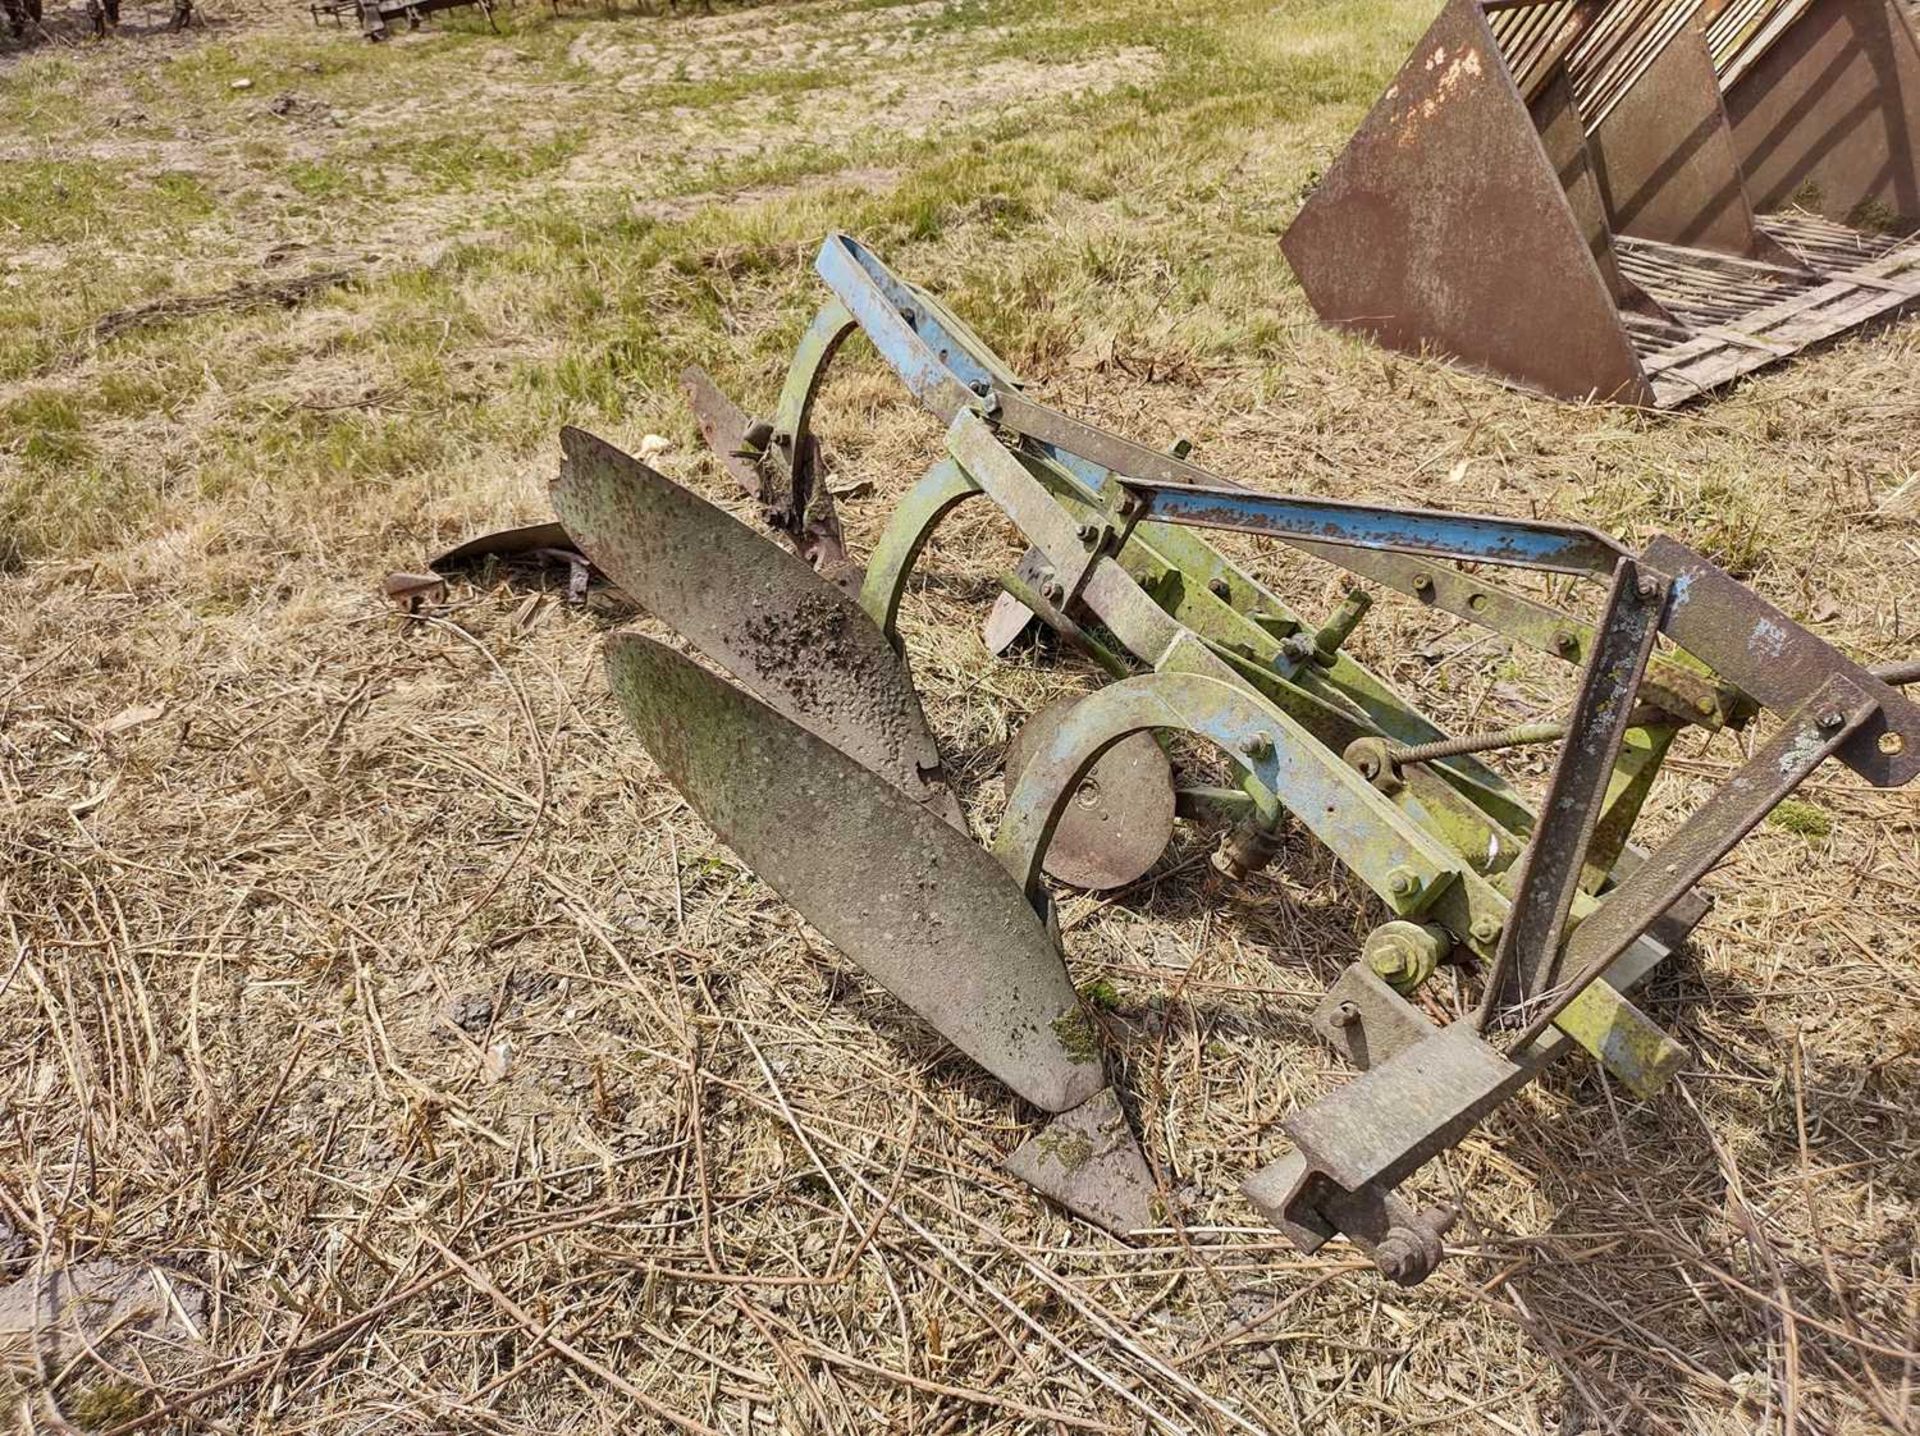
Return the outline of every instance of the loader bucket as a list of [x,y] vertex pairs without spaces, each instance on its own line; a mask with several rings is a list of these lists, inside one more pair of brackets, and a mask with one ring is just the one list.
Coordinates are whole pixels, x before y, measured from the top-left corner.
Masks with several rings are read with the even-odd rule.
[[1551,396],[1670,408],[1920,299],[1920,60],[1911,19],[1894,0],[1450,0],[1283,238],[1283,248],[1320,318],[1409,353],[1435,353]]

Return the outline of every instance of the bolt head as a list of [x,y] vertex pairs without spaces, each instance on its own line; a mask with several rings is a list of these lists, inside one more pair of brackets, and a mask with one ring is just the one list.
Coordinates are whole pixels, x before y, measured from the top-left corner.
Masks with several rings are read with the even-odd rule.
[[1420,1262],[1420,1256],[1415,1241],[1407,1234],[1395,1229],[1375,1247],[1374,1258],[1376,1266],[1384,1275],[1397,1284],[1408,1285],[1416,1279]]
[[1222,600],[1227,600],[1230,596],[1231,590],[1226,580],[1217,577],[1208,581],[1207,587],[1210,594]]
[[1077,536],[1084,542],[1090,543],[1098,537],[1100,531],[1097,525],[1090,523],[1083,523],[1076,528]]
[[1557,649],[1563,653],[1569,653],[1577,650],[1579,643],[1578,636],[1572,631],[1563,629],[1556,632],[1554,636],[1554,642]]
[[1641,575],[1636,582],[1636,590],[1639,597],[1644,600],[1652,600],[1660,594],[1660,585],[1657,579],[1650,575]]
[[1256,759],[1265,759],[1274,752],[1274,741],[1271,734],[1263,730],[1253,735],[1244,745],[1244,751],[1250,756]]
[[1695,708],[1704,716],[1710,716],[1715,710],[1715,705],[1713,699],[1705,695],[1696,700]]
[[1380,946],[1372,956],[1369,964],[1376,975],[1391,985],[1407,978],[1417,970],[1417,958],[1401,943],[1387,943]]
[[1431,591],[1434,585],[1434,580],[1430,574],[1422,572],[1415,574],[1412,580],[1412,585],[1418,593],[1425,594]]
[[1845,720],[1844,715],[1840,711],[1829,709],[1819,714],[1816,719],[1818,726],[1824,729],[1833,729],[1842,726]]
[[1411,898],[1421,891],[1423,883],[1419,875],[1408,867],[1397,867],[1388,874],[1388,890],[1397,898]]
[[1888,756],[1896,756],[1905,751],[1905,739],[1899,732],[1887,731],[1882,733],[1876,741],[1876,748],[1882,754]]
[[1361,1014],[1359,1009],[1353,1002],[1347,1001],[1337,1005],[1330,1015],[1330,1020],[1336,1027],[1345,1028],[1352,1026],[1360,1020]]
[[1491,943],[1499,937],[1503,926],[1497,919],[1490,917],[1483,917],[1474,922],[1471,929],[1472,937],[1483,943]]

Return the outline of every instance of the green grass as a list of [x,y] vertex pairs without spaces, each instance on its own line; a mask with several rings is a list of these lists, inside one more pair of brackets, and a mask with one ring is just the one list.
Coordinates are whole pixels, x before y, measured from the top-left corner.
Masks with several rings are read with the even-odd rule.
[[[31,57],[12,72],[0,113],[24,128],[100,136],[117,102],[127,160],[76,152],[0,169],[0,227],[14,245],[66,251],[62,263],[0,267],[0,382],[14,385],[1,449],[25,474],[0,510],[23,551],[73,551],[240,496],[293,511],[338,502],[319,488],[363,486],[400,496],[460,481],[455,467],[477,452],[538,453],[561,422],[623,423],[688,433],[674,381],[686,363],[706,363],[743,390],[765,388],[820,295],[809,262],[825,231],[849,229],[942,296],[1021,371],[1046,375],[1103,341],[1160,375],[1234,371],[1236,404],[1301,393],[1302,309],[1276,243],[1290,213],[1376,95],[1424,21],[1417,8],[1366,0],[1322,0],[1277,11],[1263,0],[1209,0],[1179,8],[1141,0],[965,0],[909,23],[900,59],[745,66],[708,80],[633,85],[581,63],[576,43],[632,44],[693,57],[704,33],[681,22],[508,11],[498,38],[479,25],[434,26],[421,43],[380,47],[302,31],[235,32],[121,76],[119,98],[89,111],[100,53]],[[1589,459],[1506,425],[1476,428],[1474,450],[1563,472],[1586,518],[1615,529],[1675,526],[1738,573],[1764,572],[1780,542],[1782,518],[1748,479],[1763,443],[1657,428],[1629,415],[1584,421],[1618,441]],[[381,259],[356,286],[310,300],[298,321],[276,311],[239,311],[159,323],[90,351],[91,323],[128,303],[259,280],[259,255],[287,235],[330,253]],[[816,105],[881,106],[1007,64],[1037,78],[1124,51],[1156,54],[1156,67],[1117,86],[1013,109],[993,103],[915,138],[886,123],[812,124]],[[192,414],[193,442],[176,450],[185,473],[153,461],[149,422]],[[365,411],[331,393],[345,363],[362,388],[397,389],[406,401]],[[263,117],[263,104],[280,93],[331,108],[341,125]],[[867,0],[806,24],[861,22],[883,27],[894,4]],[[200,135],[194,163],[151,163],[139,147]],[[686,127],[751,141],[740,154],[671,143]],[[1341,362],[1375,375],[1409,367],[1355,346]],[[658,134],[661,159],[595,161]],[[1438,415],[1448,382],[1420,380],[1411,401]],[[484,384],[459,382],[459,366],[486,371]]]
[[1813,802],[1795,798],[1788,798],[1781,801],[1767,816],[1769,825],[1811,840],[1824,839],[1832,833],[1834,819],[1831,813]]

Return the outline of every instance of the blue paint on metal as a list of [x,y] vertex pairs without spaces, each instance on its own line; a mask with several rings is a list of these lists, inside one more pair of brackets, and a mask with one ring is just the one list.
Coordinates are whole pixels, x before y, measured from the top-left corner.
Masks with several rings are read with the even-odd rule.
[[1100,494],[1111,473],[1109,469],[1093,461],[1047,441],[1029,438],[1026,443],[1033,452],[1064,470],[1083,488],[1091,501],[1098,503]]
[[913,394],[946,422],[963,407],[985,408],[984,395],[999,387],[1014,387],[1013,378],[994,356],[941,311],[938,303],[900,280],[873,254],[846,234],[829,234],[816,263],[816,269]]
[[1581,575],[1607,576],[1627,549],[1589,528],[1438,511],[1397,509],[1305,497],[1265,494],[1243,489],[1203,488],[1128,480],[1126,490],[1147,503],[1150,516],[1164,522],[1301,539]]

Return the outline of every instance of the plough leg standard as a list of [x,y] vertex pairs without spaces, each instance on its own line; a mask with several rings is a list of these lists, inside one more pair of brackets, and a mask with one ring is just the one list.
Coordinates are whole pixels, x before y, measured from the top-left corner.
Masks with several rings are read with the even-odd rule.
[[[1417,1209],[1396,1188],[1550,1063],[1582,1047],[1637,1095],[1653,1094],[1686,1055],[1629,997],[1705,909],[1694,886],[1774,805],[1830,759],[1887,788],[1920,773],[1920,710],[1899,691],[1917,667],[1869,672],[1671,537],[1634,552],[1586,527],[1253,492],[1036,404],[960,320],[848,237],[832,235],[817,265],[832,293],[802,341],[771,419],[751,420],[696,371],[687,386],[719,455],[793,553],[597,438],[570,428],[552,498],[565,531],[592,564],[739,682],[632,632],[606,641],[611,686],[654,761],[721,838],[835,944],[963,1051],[1052,1119],[1008,1158],[1011,1170],[1075,1211],[1120,1234],[1165,1224],[1154,1186],[1055,938],[1042,871],[1063,842],[1096,851],[1106,827],[1157,854],[1172,825],[1146,735],[1188,734],[1214,744],[1237,768],[1238,788],[1183,790],[1177,803],[1231,816],[1216,866],[1237,877],[1270,861],[1287,814],[1375,891],[1386,916],[1315,1011],[1314,1026],[1363,1075],[1282,1123],[1289,1148],[1243,1186],[1252,1202],[1307,1252],[1343,1232],[1393,1280],[1410,1285],[1434,1270],[1449,1212]],[[1034,615],[1115,678],[1027,735],[991,855],[971,843],[907,672],[894,623],[917,557],[945,513],[977,498],[998,506],[1031,544],[995,625]],[[1342,648],[1368,602],[1357,590],[1325,624],[1312,624],[1202,538],[1205,527],[1261,534],[1579,668],[1578,695],[1563,723],[1450,739]],[[849,562],[823,481],[808,412],[831,355],[857,328],[946,430],[943,453],[905,496],[862,573]],[[1680,728],[1744,725],[1764,709],[1778,720],[1748,760],[1650,854],[1627,841],[1662,759]],[[1603,615],[1593,624],[1488,580],[1501,567],[1568,575],[1606,586]],[[1544,803],[1536,815],[1477,752],[1542,740],[1560,744]],[[1441,1026],[1412,999],[1448,956],[1480,970],[1482,998],[1471,1015]],[[556,537],[524,530],[519,548]]]

